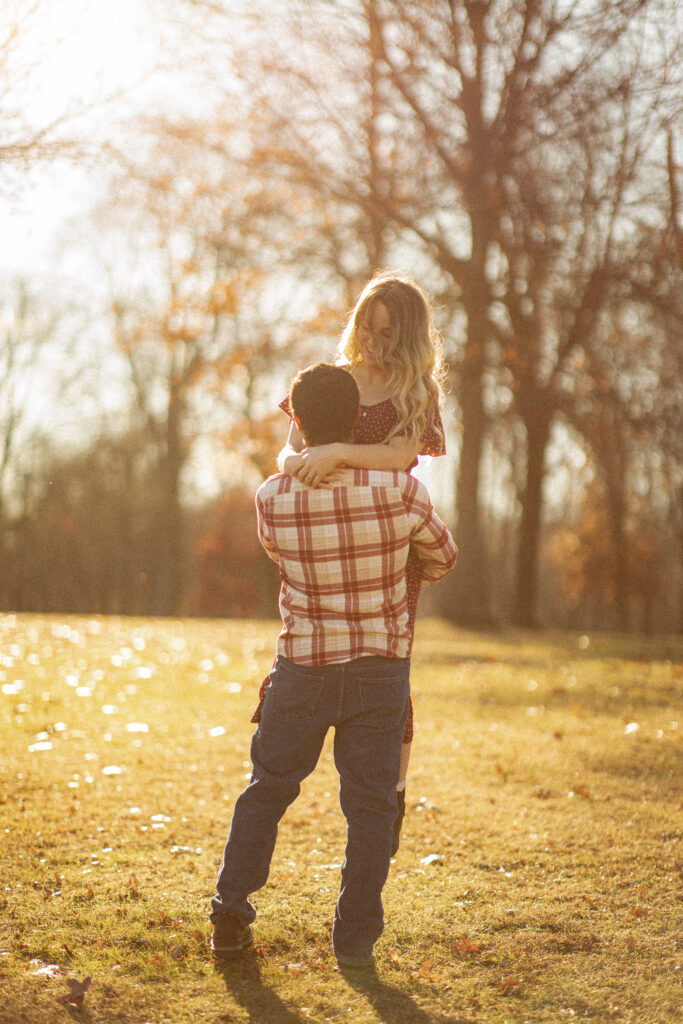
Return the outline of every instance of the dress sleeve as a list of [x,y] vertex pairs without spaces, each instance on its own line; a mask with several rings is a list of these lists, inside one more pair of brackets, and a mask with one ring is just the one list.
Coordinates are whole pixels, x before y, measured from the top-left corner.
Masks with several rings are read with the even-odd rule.
[[288,395],[282,401],[278,403],[278,407],[291,419],[292,417],[290,404]]
[[420,438],[420,445],[419,454],[435,457],[445,455],[446,450],[444,429],[439,410],[436,404],[429,410],[426,427]]

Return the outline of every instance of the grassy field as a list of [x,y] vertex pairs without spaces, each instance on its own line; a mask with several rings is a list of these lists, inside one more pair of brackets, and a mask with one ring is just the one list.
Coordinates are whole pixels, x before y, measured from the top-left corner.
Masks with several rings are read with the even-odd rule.
[[[208,951],[208,905],[235,797],[249,776],[250,711],[274,650],[276,623],[0,616],[0,1023],[45,1024],[71,1019],[92,1022],[256,1022],[262,1024],[338,1021],[420,1024],[586,1021],[661,1024],[682,1020],[680,925],[683,907],[680,688],[683,677],[683,640],[520,633],[473,634],[432,619],[419,622],[412,676],[416,731],[403,840],[385,890],[386,924],[375,975],[350,977],[337,970],[328,939],[345,839],[330,746],[282,824],[269,883],[259,894],[255,952],[221,966]],[[70,994],[68,978],[81,982],[92,979],[80,1006],[59,1001]]]

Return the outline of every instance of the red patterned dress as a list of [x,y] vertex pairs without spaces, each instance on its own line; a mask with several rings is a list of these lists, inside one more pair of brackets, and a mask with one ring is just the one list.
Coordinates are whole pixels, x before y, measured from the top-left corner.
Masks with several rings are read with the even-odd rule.
[[[383,444],[398,421],[398,413],[390,398],[372,405],[360,405],[361,414],[354,431],[353,444]],[[446,454],[442,422],[437,408],[429,415],[427,425],[420,439],[419,454],[435,457]],[[410,549],[406,568],[407,600],[409,615],[409,626],[413,632],[421,586],[421,573],[419,561]],[[260,686],[259,703],[251,719],[254,723],[259,722],[266,691],[270,680],[268,675]],[[413,735],[413,710],[411,701],[404,736],[404,743],[411,742]],[[286,397],[279,405],[286,414],[290,415],[289,401]],[[418,463],[416,459],[410,470]]]

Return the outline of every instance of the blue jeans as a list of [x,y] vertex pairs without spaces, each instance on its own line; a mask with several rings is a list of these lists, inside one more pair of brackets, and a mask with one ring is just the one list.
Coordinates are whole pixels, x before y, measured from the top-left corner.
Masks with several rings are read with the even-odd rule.
[[211,921],[229,909],[246,925],[254,920],[257,912],[247,897],[266,883],[281,817],[299,794],[301,781],[315,769],[328,729],[334,725],[334,761],[340,777],[340,804],[347,821],[347,842],[332,932],[333,949],[339,957],[365,957],[383,931],[382,889],[389,871],[393,824],[397,811],[396,785],[399,778],[401,750],[409,696],[409,660],[368,657],[320,667],[302,667],[278,656],[272,670],[259,725],[252,739],[251,752],[253,767],[250,783],[237,799],[212,902]]

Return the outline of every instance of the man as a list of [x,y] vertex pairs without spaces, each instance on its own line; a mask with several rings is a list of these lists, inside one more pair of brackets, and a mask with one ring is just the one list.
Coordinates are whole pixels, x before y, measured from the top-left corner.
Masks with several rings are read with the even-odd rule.
[[[301,781],[315,769],[328,728],[335,727],[334,758],[340,778],[340,804],[347,821],[347,844],[332,932],[333,949],[340,966],[366,966],[373,962],[372,949],[384,926],[381,893],[389,871],[403,731],[408,710],[410,632],[406,599],[405,567],[410,546],[418,554],[426,583],[439,579],[454,566],[458,551],[450,534],[433,510],[426,488],[406,472],[346,469],[328,489],[311,489],[293,477],[276,473],[259,488],[256,498],[260,539],[269,556],[279,563],[281,580],[280,605],[283,627],[277,640],[277,656],[251,750],[253,769],[250,783],[237,800],[212,903],[212,949],[221,956],[250,946],[255,909],[247,897],[266,884],[280,818],[299,793]],[[289,398],[293,417],[308,446],[349,439],[359,414],[358,388],[352,376],[342,367],[319,363],[301,372],[293,381]]]

